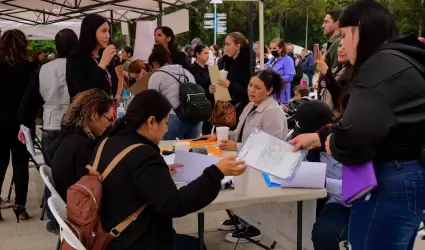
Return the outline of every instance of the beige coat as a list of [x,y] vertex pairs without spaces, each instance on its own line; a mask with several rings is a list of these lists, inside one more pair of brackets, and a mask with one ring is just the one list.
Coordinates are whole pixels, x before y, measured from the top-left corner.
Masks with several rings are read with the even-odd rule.
[[288,132],[288,128],[287,121],[285,114],[281,106],[277,103],[273,97],[269,97],[258,106],[254,111],[250,113],[254,106],[254,103],[250,102],[244,109],[240,116],[239,121],[237,128],[229,133],[229,139],[240,143],[241,141],[238,141],[241,130],[244,122],[246,122],[242,132],[242,142],[245,141],[252,129],[256,127],[270,134],[280,138],[285,138]]

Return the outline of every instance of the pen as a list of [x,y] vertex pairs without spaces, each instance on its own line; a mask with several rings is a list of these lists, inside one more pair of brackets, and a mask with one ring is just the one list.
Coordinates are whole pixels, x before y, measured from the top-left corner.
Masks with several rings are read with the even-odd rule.
[[214,134],[215,125],[214,124],[211,130],[211,135]]

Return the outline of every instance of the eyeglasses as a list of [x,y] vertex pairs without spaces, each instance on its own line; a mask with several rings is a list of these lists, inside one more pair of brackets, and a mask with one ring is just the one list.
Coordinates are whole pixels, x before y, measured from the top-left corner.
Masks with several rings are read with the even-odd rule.
[[112,117],[110,118],[104,115],[101,115],[105,118],[106,118],[109,123],[113,123],[114,122],[114,118]]

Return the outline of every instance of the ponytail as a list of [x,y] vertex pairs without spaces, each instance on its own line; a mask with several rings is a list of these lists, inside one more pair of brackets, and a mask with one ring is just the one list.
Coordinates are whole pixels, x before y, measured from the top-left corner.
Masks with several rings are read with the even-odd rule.
[[281,93],[283,89],[284,89],[286,85],[282,78],[280,74],[274,71],[270,70],[262,70],[257,73],[257,77],[263,82],[267,90],[271,88],[273,89],[272,92],[276,97],[278,99],[280,99]]

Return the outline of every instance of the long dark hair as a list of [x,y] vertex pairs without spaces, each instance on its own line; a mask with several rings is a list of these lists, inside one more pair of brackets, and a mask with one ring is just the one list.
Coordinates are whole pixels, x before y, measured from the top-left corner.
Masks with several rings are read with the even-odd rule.
[[135,96],[129,105],[126,112],[125,116],[117,121],[110,135],[115,135],[120,132],[129,133],[135,132],[139,127],[149,119],[152,115],[158,123],[168,116],[169,113],[172,108],[172,106],[166,97],[157,91],[155,90],[145,90]]
[[100,15],[96,14],[89,14],[84,17],[84,18],[81,24],[81,27],[79,40],[77,53],[81,55],[87,55],[91,53],[96,47],[97,45],[96,32],[99,27],[103,24],[108,22],[106,18]]
[[148,62],[150,66],[154,66],[153,65],[154,62],[158,63],[160,67],[161,67],[167,64],[170,64],[171,62],[170,54],[169,53],[162,45],[158,44],[159,45],[155,45],[148,59]]
[[395,21],[391,13],[386,8],[376,1],[368,0],[359,0],[349,5],[343,12],[339,20],[339,25],[341,28],[346,27],[359,27],[359,39],[357,47],[357,54],[355,63],[353,66],[353,77],[357,74],[360,67],[383,43],[384,43],[397,37],[397,29]]
[[273,94],[279,99],[281,95],[281,93],[285,86],[285,84],[280,74],[274,71],[270,70],[262,70],[258,72],[256,76],[264,83],[267,90],[270,90],[270,88],[273,88],[272,93]]
[[61,30],[56,34],[55,39],[55,45],[57,53],[57,57],[60,58],[65,58],[70,54],[75,51],[78,45],[78,38],[76,34],[73,30],[66,28]]
[[27,50],[28,42],[24,33],[17,29],[13,29],[7,31],[2,35],[0,45],[1,43],[0,50],[0,63],[4,63],[9,66],[13,66],[18,63],[27,59],[28,52]]
[[168,48],[171,53],[175,53],[173,52],[177,51],[177,44],[175,42],[175,37],[174,33],[172,29],[166,26],[160,26],[155,29],[155,34],[156,32],[156,31],[160,29],[164,34],[166,36],[171,38],[169,42],[168,43]]

